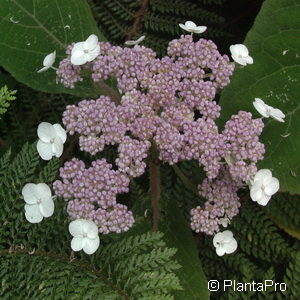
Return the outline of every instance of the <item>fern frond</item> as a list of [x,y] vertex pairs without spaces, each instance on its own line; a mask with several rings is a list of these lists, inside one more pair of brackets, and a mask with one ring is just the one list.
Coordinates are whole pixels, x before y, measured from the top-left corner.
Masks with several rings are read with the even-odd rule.
[[300,211],[300,196],[294,195],[296,196],[290,195],[287,193],[283,193],[273,196],[271,202],[264,208],[267,213],[276,224],[281,224],[286,227],[293,230],[300,232],[300,217],[299,219]]
[[239,215],[232,221],[232,231],[238,236],[240,248],[246,253],[264,261],[272,262],[276,263],[280,260],[285,259],[289,254],[291,250],[290,246],[283,238],[280,234],[278,229],[267,215],[263,211],[259,206],[249,201],[244,204]]
[[30,181],[39,162],[39,157],[36,150],[36,143],[30,145],[26,143],[21,150],[6,169],[2,171],[4,175],[0,179],[0,186],[3,190],[6,186],[7,191],[13,192],[13,191],[17,192],[24,183]]
[[36,183],[44,182],[42,183],[50,184],[55,180],[59,166],[59,159],[57,158],[52,158],[42,169],[39,174],[36,181],[38,182]]
[[58,300],[73,299],[122,299],[118,294],[116,289],[115,291],[110,287],[94,273],[84,268],[83,266],[69,263],[68,256],[64,259],[53,257],[46,253],[42,256],[26,254],[12,254],[2,251],[0,255],[1,268],[0,277],[2,284],[0,295],[0,299],[33,299],[37,300],[48,299]]
[[[12,100],[13,102],[16,98],[14,95],[16,94],[16,90],[11,91],[9,90],[8,89],[6,85],[1,88],[0,89],[0,115],[4,114],[7,110],[11,103]],[[0,118],[1,120],[1,116]]]
[[[283,279],[283,282],[286,283],[288,291],[289,297],[289,299],[299,299],[300,297],[300,253],[298,250],[297,252],[293,252],[291,255],[291,259],[288,266],[286,270],[286,273]],[[286,293],[283,292],[283,295],[286,296]]]
[[[224,23],[224,19],[215,8],[223,4],[224,0],[205,0],[201,1],[187,0],[154,0],[149,2],[148,8],[143,17],[140,31],[135,33],[134,39],[142,35],[147,35],[144,44],[152,48],[161,56],[165,55],[168,42],[173,39],[184,33],[177,24],[190,20],[207,25],[209,29],[205,34],[208,38],[212,38],[229,35],[221,28]],[[110,0],[94,1],[90,0],[95,16],[99,21],[99,27],[106,37],[114,44],[123,44],[127,34],[133,26],[136,16],[141,6],[141,1],[136,0],[132,1],[128,0]]]

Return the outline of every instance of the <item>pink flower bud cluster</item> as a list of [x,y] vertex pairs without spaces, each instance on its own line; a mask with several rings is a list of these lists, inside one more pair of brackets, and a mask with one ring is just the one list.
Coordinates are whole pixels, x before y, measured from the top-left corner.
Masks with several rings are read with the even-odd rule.
[[229,163],[229,170],[232,177],[236,180],[240,180],[247,181],[257,172],[256,163],[264,158],[265,149],[263,144],[259,142],[259,137],[262,132],[264,125],[263,121],[260,119],[252,119],[252,115],[250,112],[240,111],[237,115],[233,115],[230,120],[227,121],[222,135],[224,139],[225,147],[221,154],[224,158],[230,156],[232,159],[232,163]]
[[204,179],[202,183],[198,187],[200,195],[207,199],[203,208],[199,206],[191,210],[191,228],[197,232],[203,232],[209,235],[213,235],[220,230],[219,227],[221,218],[227,217],[230,220],[238,214],[240,205],[239,198],[237,195],[237,191],[241,186],[241,184],[233,180],[229,172],[227,167],[222,167],[217,178],[211,180],[209,179]]
[[62,197],[68,202],[67,211],[72,220],[81,218],[85,219],[89,219],[93,221],[98,225],[100,233],[108,234],[112,232],[120,233],[128,230],[134,224],[134,219],[131,211],[124,205],[117,203],[116,198],[117,194],[129,192],[129,178],[120,172],[112,169],[112,165],[108,164],[105,159],[95,160],[89,168],[86,168],[84,162],[75,158],[70,161],[65,163],[64,167],[60,169],[60,175],[61,179],[54,182],[53,187],[56,195]]
[[[72,218],[86,217],[94,220],[99,224],[101,233],[124,231],[122,224],[127,228],[132,220],[126,207],[116,203],[116,195],[125,190],[119,190],[112,194],[109,187],[100,191],[96,189],[102,180],[116,189],[120,186],[113,183],[116,178],[122,178],[122,183],[145,173],[147,158],[151,149],[157,150],[159,160],[172,164],[186,160],[197,160],[206,172],[208,178],[199,186],[199,194],[206,198],[207,202],[203,208],[198,207],[192,210],[192,228],[198,232],[204,232],[211,234],[219,230],[218,220],[225,215],[231,218],[238,213],[239,202],[236,193],[242,182],[247,180],[255,173],[257,161],[263,159],[264,147],[258,140],[264,124],[259,119],[253,120],[250,113],[242,112],[232,117],[226,124],[224,130],[220,133],[215,121],[220,116],[220,107],[214,100],[216,93],[228,84],[234,68],[228,57],[219,53],[215,44],[211,41],[202,39],[194,43],[191,35],[182,36],[168,43],[168,56],[159,59],[153,50],[137,45],[132,48],[123,48],[100,42],[100,54],[92,61],[82,66],[72,66],[70,62],[70,53],[72,45],[67,50],[68,57],[61,62],[57,75],[60,81],[67,87],[73,87],[76,82],[81,80],[80,71],[90,72],[92,79],[96,84],[110,78],[115,78],[120,95],[120,103],[116,104],[107,96],[102,96],[95,100],[84,100],[75,105],[68,106],[63,115],[63,122],[69,134],[79,134],[80,149],[95,155],[103,150],[106,145],[118,144],[118,158],[114,161],[118,171],[111,170],[111,166],[101,160],[92,166],[92,177],[96,179],[97,184],[87,176],[82,176],[84,167],[77,172],[75,178],[76,186],[64,179],[65,173],[77,168],[79,163],[74,160],[71,168],[66,164],[62,173],[63,182],[55,184],[58,194],[69,200],[68,211]],[[79,191],[82,185],[98,199],[92,201],[87,197],[79,197],[71,193],[72,188]],[[227,168],[222,167],[225,159],[229,163]],[[105,175],[110,179],[101,178]],[[105,206],[104,201],[110,202]]]
[[[69,88],[73,88],[75,87],[75,83],[78,82],[83,81],[83,78],[80,76],[81,68],[80,66],[76,66],[72,64],[69,58],[65,58],[67,59],[64,59],[60,62],[59,67],[57,71],[57,83],[59,82],[63,84],[65,87]],[[66,54],[70,56],[72,48],[73,48],[74,44],[67,46]]]

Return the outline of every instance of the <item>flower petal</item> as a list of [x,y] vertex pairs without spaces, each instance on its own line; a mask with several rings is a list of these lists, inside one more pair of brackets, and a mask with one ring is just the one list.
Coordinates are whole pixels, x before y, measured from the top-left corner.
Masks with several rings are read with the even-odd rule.
[[232,238],[229,243],[226,243],[224,247],[225,247],[225,250],[227,254],[231,254],[232,253],[237,249],[237,242],[232,236]]
[[219,232],[215,234],[213,238],[213,243],[214,247],[218,247],[220,242],[223,240],[222,233],[223,232]]
[[180,28],[181,28],[186,31],[190,31],[189,30],[184,24],[179,24]]
[[254,106],[257,111],[264,117],[268,118],[269,116],[267,109],[267,106],[262,99],[258,98],[255,98],[255,101],[253,103]]
[[36,184],[36,191],[38,198],[42,198],[40,199],[46,198],[50,198],[52,197],[52,193],[50,188],[47,184],[43,183],[38,183],[40,184]]
[[99,55],[100,51],[100,47],[98,44],[93,50],[89,51],[90,52],[86,55],[88,55],[87,60],[89,62],[93,60]]
[[71,242],[71,247],[73,251],[78,251],[82,250],[83,246],[83,237],[74,237]]
[[36,191],[36,185],[32,183],[28,183],[23,187],[22,192],[22,194],[25,202],[29,204],[37,204],[38,196],[37,198]]
[[200,34],[206,31],[207,29],[207,27],[205,26],[197,26],[196,29],[192,30],[194,31],[194,33]]
[[43,216],[45,217],[49,217],[53,215],[54,209],[54,203],[51,197],[47,199],[42,199],[42,201],[39,206],[40,211]]
[[216,250],[217,255],[219,256],[223,256],[225,254],[226,250],[224,247],[217,247]]
[[39,139],[46,143],[50,142],[50,140],[55,138],[56,134],[52,124],[51,124],[47,122],[43,122],[39,124],[37,132]]
[[89,220],[84,220],[85,222],[83,224],[83,232],[86,233],[89,239],[95,239],[98,235],[98,227],[93,221]]
[[72,56],[75,54],[77,54],[77,55],[74,56],[77,56],[78,54],[80,52],[84,52],[85,48],[84,50],[84,43],[86,42],[80,42],[76,43],[73,47],[71,52],[71,56]]
[[73,55],[72,53],[71,59],[71,63],[74,65],[82,65],[86,63],[87,62],[85,58],[84,52],[80,50],[81,51],[75,51]]
[[39,140],[37,144],[37,150],[39,154],[43,160],[49,160],[51,159],[53,155],[52,150],[52,144],[50,143],[44,143],[43,141]]
[[252,200],[256,202],[260,200],[260,199],[263,195],[263,193],[262,186],[260,182],[254,182],[250,190],[250,196]]
[[54,124],[53,127],[57,136],[59,136],[63,143],[67,142],[66,141],[67,136],[66,131],[60,124]]
[[244,58],[247,64],[253,64],[253,58],[251,56],[247,56]]
[[233,233],[229,230],[226,230],[222,232],[222,240],[225,242],[231,241],[233,237]]
[[57,136],[55,139],[53,144],[52,145],[52,149],[53,155],[54,153],[56,157],[60,157],[62,155],[63,151],[63,143],[61,139]]
[[46,67],[51,67],[55,61],[56,55],[56,51],[53,52],[49,54],[44,58],[43,65]]
[[95,239],[86,239],[85,244],[83,247],[83,251],[87,254],[90,255],[94,253],[95,253],[98,248],[100,244],[100,240],[98,235]]
[[230,46],[230,50],[232,54],[233,55],[245,57],[249,55],[249,52],[246,46],[242,44],[235,44]]
[[186,21],[185,23],[185,27],[188,29],[195,29],[197,27],[195,23],[191,21]]
[[42,221],[43,217],[39,209],[39,205],[37,204],[32,205],[26,204],[25,205],[25,216],[27,220],[31,223],[38,223]]
[[234,55],[232,55],[233,60],[239,64],[245,66],[247,65],[247,63],[244,58]]
[[263,182],[263,180],[267,178],[271,178],[272,176],[272,172],[268,169],[262,169],[260,170],[256,173],[254,177],[254,181],[259,181]]
[[266,206],[271,198],[271,196],[269,196],[263,193],[262,197],[260,197],[260,198],[257,202],[259,205]]
[[278,109],[271,107],[271,111],[270,116],[274,119],[280,122],[286,122],[284,121],[285,115],[280,109]]
[[82,219],[78,219],[73,221],[69,224],[69,231],[72,236],[76,237],[81,236],[82,238],[83,234],[83,226],[84,220]]
[[93,49],[97,46],[99,46],[98,43],[98,37],[94,34],[93,34],[89,36],[86,41],[85,41],[83,46],[85,50],[95,50]]
[[279,181],[277,178],[273,177],[269,179],[268,180],[265,184],[265,187],[264,192],[267,196],[271,196],[276,193],[279,189],[280,186]]

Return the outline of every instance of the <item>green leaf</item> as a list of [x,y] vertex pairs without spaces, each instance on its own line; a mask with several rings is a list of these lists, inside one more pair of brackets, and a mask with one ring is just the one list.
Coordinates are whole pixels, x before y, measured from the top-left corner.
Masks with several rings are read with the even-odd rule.
[[165,213],[164,217],[159,226],[159,230],[165,233],[168,247],[176,247],[178,250],[174,257],[182,267],[177,274],[180,280],[183,290],[174,292],[175,300],[197,300],[201,299],[202,300],[209,299],[209,292],[207,288],[207,280],[203,271],[195,242],[193,238],[191,230],[178,207],[176,202],[166,198],[167,197],[162,197],[161,201],[163,201],[163,209]]
[[229,119],[232,114],[236,114],[240,110],[251,111],[256,118],[260,117],[259,113],[255,110],[252,104],[255,97],[263,99],[267,104],[280,109],[286,114],[286,123],[281,123],[271,119],[264,119],[265,125],[261,140],[266,146],[265,159],[259,163],[259,168],[266,168],[271,169],[276,177],[280,179],[281,190],[300,194],[300,188],[299,180],[300,174],[300,133],[299,129],[300,109],[300,100],[299,96],[300,90],[299,78],[300,70],[300,25],[299,21],[300,9],[300,0],[269,0],[265,1],[253,27],[248,34],[244,42],[249,49],[250,54],[254,59],[254,64],[236,70],[230,85],[224,90],[220,101],[222,108],[222,123]]
[[92,84],[84,82],[76,85],[76,89],[66,89],[60,84],[56,84],[56,72],[50,69],[42,73],[36,73],[42,67],[43,60],[46,55],[56,50],[57,54],[56,61],[54,66],[57,67],[59,61],[66,57],[65,51],[65,47],[73,42],[85,40],[91,34],[97,34],[100,40],[104,40],[103,35],[99,31],[90,10],[86,0],[80,0],[2,0],[0,12],[0,64],[19,81],[35,89],[47,92],[62,93],[68,93],[83,96],[93,96],[97,94]]

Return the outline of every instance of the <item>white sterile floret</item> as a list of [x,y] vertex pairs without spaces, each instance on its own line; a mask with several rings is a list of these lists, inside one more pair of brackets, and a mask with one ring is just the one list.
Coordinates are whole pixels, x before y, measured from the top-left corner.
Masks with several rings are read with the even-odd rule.
[[53,156],[60,157],[63,151],[63,145],[66,140],[66,132],[59,123],[53,125],[47,122],[43,122],[39,124],[37,132],[39,139],[37,145],[37,150],[39,154],[43,160],[50,160]]
[[274,108],[273,107],[266,104],[263,100],[259,98],[255,98],[255,100],[253,103],[253,104],[255,108],[263,117],[268,118],[270,117],[280,122],[284,122],[285,115],[280,109]]
[[213,244],[216,249],[216,252],[218,256],[222,256],[225,254],[230,254],[234,252],[237,248],[237,241],[234,239],[233,234],[231,231],[228,230],[221,232],[216,233],[213,239]]
[[51,53],[46,56],[43,61],[43,65],[44,67],[37,71],[38,73],[43,72],[49,69],[49,68],[53,68],[52,65],[54,64],[56,57],[56,51],[55,51]]
[[218,222],[218,223],[224,227],[225,228],[231,223],[230,219],[226,216],[224,217],[219,219]]
[[136,40],[131,40],[125,41],[125,45],[137,45],[142,42],[145,38],[145,35],[142,36]]
[[22,192],[23,197],[25,202],[26,202],[25,207],[25,216],[27,220],[31,223],[37,223],[41,222],[44,217],[46,218],[52,216],[54,209],[54,205],[53,198],[51,193],[51,189],[44,183],[35,184],[29,183],[23,187]]
[[78,251],[83,250],[86,254],[90,255],[94,253],[98,248],[100,243],[100,240],[98,234],[98,228],[96,224],[92,221],[90,220],[80,219],[76,219],[78,220],[72,221],[69,225],[69,231],[73,238],[71,242],[71,247],[73,251]]
[[249,52],[246,46],[242,44],[234,44],[236,45],[231,45],[230,48],[231,56],[235,62],[244,66],[245,66],[248,64],[253,64],[253,59],[250,55],[249,57]]
[[272,173],[270,170],[266,169],[260,169],[255,175],[250,184],[250,193],[251,199],[259,204],[264,206],[268,203],[271,198],[272,195],[276,193],[279,189],[279,181],[276,177],[272,177]]
[[186,21],[185,24],[179,24],[180,27],[186,31],[193,33],[201,34],[202,33],[206,31],[207,27],[205,26],[197,26],[194,22],[190,21]]
[[75,44],[71,52],[71,63],[74,65],[82,65],[93,60],[99,55],[100,51],[100,46],[98,42],[98,37],[94,34],[93,34],[88,37],[86,41],[79,42]]

